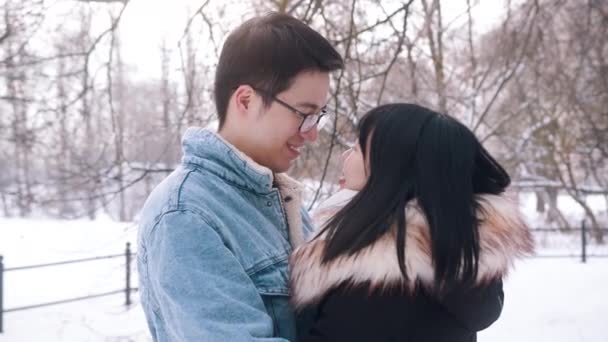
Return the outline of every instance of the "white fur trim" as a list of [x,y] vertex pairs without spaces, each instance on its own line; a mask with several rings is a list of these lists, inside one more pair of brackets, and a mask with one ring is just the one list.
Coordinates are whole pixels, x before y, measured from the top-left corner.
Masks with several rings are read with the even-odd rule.
[[301,207],[302,200],[301,198],[302,188],[301,184],[285,174],[275,174],[275,179],[281,195],[287,218],[289,233],[289,237],[291,244],[294,249],[303,244],[304,240]]
[[358,192],[353,190],[347,189],[342,189],[322,202],[315,210],[311,212],[311,216],[313,223],[316,227],[322,227],[324,223],[328,221],[339,210],[351,200]]
[[[327,264],[321,263],[325,241],[322,236],[295,250],[291,257],[291,279],[292,301],[297,308],[316,302],[330,289],[343,283],[358,284],[369,282],[372,289],[401,284],[412,290],[418,280],[425,285],[433,286],[434,278],[434,270],[432,264],[430,236],[428,225],[423,215],[414,203],[407,207],[407,226],[405,260],[409,283],[405,283],[398,265],[394,230],[387,233],[370,246],[351,256],[340,257]],[[479,229],[480,237],[480,254],[478,276],[478,282],[506,275],[515,258],[531,254],[534,248],[531,235],[516,204],[502,196],[484,195],[479,198],[481,206],[478,214],[481,224]]]

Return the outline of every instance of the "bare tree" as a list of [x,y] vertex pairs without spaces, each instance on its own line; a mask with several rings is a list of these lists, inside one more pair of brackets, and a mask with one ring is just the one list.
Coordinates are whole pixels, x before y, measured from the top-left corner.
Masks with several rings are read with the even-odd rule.
[[[445,13],[447,2],[438,0],[406,1],[350,0],[254,0],[238,4],[243,16],[274,10],[294,15],[324,34],[345,58],[346,69],[333,75],[329,104],[330,122],[320,133],[318,141],[305,150],[290,172],[308,185],[308,204],[310,208],[337,189],[334,180],[340,172],[340,155],[355,138],[359,119],[367,110],[386,102],[417,102],[461,119],[473,129],[513,175],[517,188],[538,193],[538,210],[545,210],[551,224],[569,227],[571,219],[560,212],[556,202],[561,190],[581,204],[596,232],[605,219],[588,205],[589,194],[603,194],[606,199],[608,142],[607,103],[608,85],[606,5],[600,1],[549,0],[505,1],[505,16],[488,32],[478,30],[474,12],[476,2],[468,0],[460,13]],[[233,1],[201,0],[195,3],[182,23],[184,32],[177,41],[159,40],[159,77],[141,81],[133,78],[123,52],[120,25],[128,0],[78,0],[70,2],[75,8],[68,15],[71,25],[50,28],[44,25],[44,15],[54,15],[42,0],[6,0],[2,7],[4,20],[0,26],[0,108],[5,114],[0,119],[0,156],[15,167],[0,166],[0,208],[6,216],[15,213],[22,215],[39,208],[51,214],[66,217],[86,215],[93,219],[101,208],[122,220],[131,220],[154,184],[174,168],[180,159],[180,138],[186,126],[210,126],[216,121],[212,87],[214,70],[224,37],[238,22]],[[92,25],[92,20],[107,12],[111,13],[104,28]],[[40,49],[40,40],[48,40],[53,49]]]

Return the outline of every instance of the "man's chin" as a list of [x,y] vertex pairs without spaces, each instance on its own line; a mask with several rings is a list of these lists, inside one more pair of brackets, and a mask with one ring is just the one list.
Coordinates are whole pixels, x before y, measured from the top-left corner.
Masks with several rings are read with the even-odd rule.
[[295,158],[294,160],[284,163],[277,164],[269,168],[275,173],[284,173],[288,171],[293,165],[295,162]]

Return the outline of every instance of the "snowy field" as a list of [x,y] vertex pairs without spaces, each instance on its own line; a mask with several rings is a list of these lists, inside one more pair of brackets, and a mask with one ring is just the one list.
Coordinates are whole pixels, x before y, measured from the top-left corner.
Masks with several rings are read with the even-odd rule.
[[[110,296],[22,311],[4,313],[4,333],[0,335],[0,341],[30,342],[39,341],[68,341],[72,342],[99,341],[109,342],[150,341],[143,313],[138,305],[137,293],[132,294],[133,305],[128,308],[124,305],[126,296],[122,293]],[[131,224],[120,224],[104,218],[93,222],[84,220],[62,221],[7,219],[0,218],[0,254],[4,256],[5,268],[108,255],[124,254],[126,241],[135,246],[136,228]],[[125,289],[125,257],[81,263],[7,272],[4,276],[4,308],[7,309]],[[133,286],[137,285],[136,274],[132,279]]]
[[520,262],[505,283],[505,303],[501,318],[491,327],[480,333],[478,342],[511,342],[515,341],[528,342],[603,342],[608,341],[606,326],[608,322],[608,293],[605,288],[608,283],[608,258],[592,259],[585,264],[575,259],[530,259]]
[[[608,334],[605,330],[608,314],[608,258],[592,258],[584,265],[576,258],[547,259],[542,257],[520,261],[505,283],[505,306],[501,319],[479,336],[479,342],[545,341],[558,342],[608,342]],[[137,293],[132,296],[134,304],[128,308],[124,306],[124,293],[106,297],[4,314],[4,333],[0,335],[0,341],[68,341],[72,342],[99,341],[109,342],[150,341],[144,317],[138,302]],[[98,256],[124,253],[125,243],[130,242],[135,245],[136,227],[132,224],[117,223],[108,219],[72,221],[6,219],[0,217],[0,255],[4,255],[5,268]],[[125,283],[125,258],[117,258],[47,268],[6,272],[4,278],[4,308],[7,309],[122,289]],[[541,246],[540,254],[551,251],[550,247]],[[600,246],[604,254],[608,254],[607,246]],[[133,285],[137,283],[134,276]]]

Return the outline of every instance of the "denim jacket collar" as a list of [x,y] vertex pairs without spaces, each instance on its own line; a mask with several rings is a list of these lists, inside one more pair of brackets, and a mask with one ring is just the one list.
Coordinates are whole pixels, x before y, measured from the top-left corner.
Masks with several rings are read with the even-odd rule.
[[267,194],[271,192],[274,182],[280,191],[289,227],[290,241],[295,248],[304,242],[301,217],[302,191],[301,184],[283,173],[274,174],[270,169],[257,163],[224,139],[217,133],[207,129],[193,127],[187,129],[182,140],[183,154],[183,164],[191,164],[213,173],[233,184],[250,190],[259,194]]
[[186,164],[193,164],[209,171],[239,186],[245,187],[259,193],[267,193],[271,191],[274,178],[271,170],[257,163],[220,136],[219,134],[208,129],[197,127],[191,127],[186,130],[182,140],[182,145],[184,156],[182,161]]

